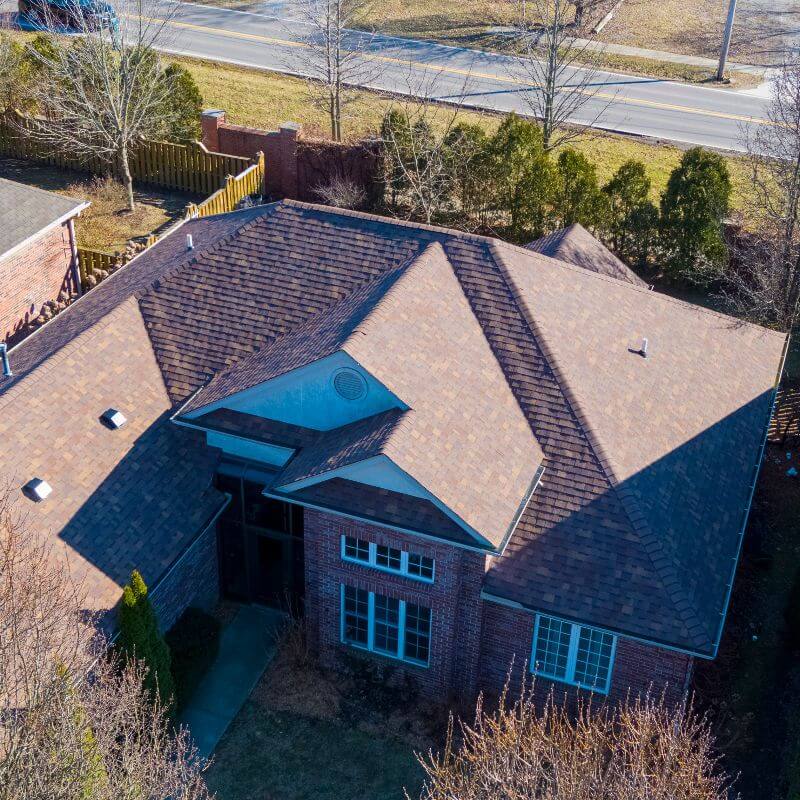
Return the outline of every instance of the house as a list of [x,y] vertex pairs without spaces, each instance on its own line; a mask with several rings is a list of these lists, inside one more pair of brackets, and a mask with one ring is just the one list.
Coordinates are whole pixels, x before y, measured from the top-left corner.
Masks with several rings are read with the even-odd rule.
[[6,341],[39,316],[43,307],[50,301],[57,301],[62,293],[71,296],[79,293],[80,288],[74,220],[90,203],[0,178],[0,341]]
[[[696,659],[717,653],[787,337],[653,292],[638,283],[593,270],[592,258],[579,266],[490,238],[291,201],[186,222],[10,351],[11,374],[0,378],[0,469],[29,524],[56,541],[75,574],[85,580],[91,609],[111,611],[132,567],[142,570],[165,627],[189,604],[212,603],[219,594],[243,601],[303,608],[311,643],[326,665],[350,650],[394,665],[434,698],[502,687],[510,665],[537,673],[539,686],[580,687],[615,698],[650,688],[681,697]],[[46,482],[50,495],[37,502],[33,479]]]

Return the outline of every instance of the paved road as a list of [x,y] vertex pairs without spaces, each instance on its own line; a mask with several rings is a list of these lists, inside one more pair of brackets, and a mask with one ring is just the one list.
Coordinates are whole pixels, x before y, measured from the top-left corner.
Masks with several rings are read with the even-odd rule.
[[[767,99],[762,95],[693,86],[662,80],[601,72],[597,77],[597,92],[580,110],[574,121],[605,129],[687,143],[741,151],[743,127],[763,122]],[[359,84],[400,94],[419,93],[421,88],[442,100],[456,100],[464,93],[466,105],[497,111],[527,113],[526,94],[534,90],[511,57],[417,40],[378,36],[370,41]],[[308,52],[302,40],[308,29],[296,19],[281,19],[275,16],[162,0],[153,14],[170,18],[161,46],[165,51],[288,73],[305,73],[304,55]]]
[[[667,81],[602,72],[598,77],[597,93],[581,110],[575,122],[594,123],[597,127],[682,142],[741,151],[742,127],[764,118],[766,98],[739,92],[686,85]],[[372,39],[360,84],[403,94],[418,92],[421,86],[432,87],[435,97],[452,101],[465,92],[468,105],[505,112],[527,112],[525,94],[533,90],[511,57],[415,40],[379,36]],[[304,73],[303,24],[295,20],[283,20],[276,17],[185,3],[174,4],[165,49],[178,53],[286,72]]]

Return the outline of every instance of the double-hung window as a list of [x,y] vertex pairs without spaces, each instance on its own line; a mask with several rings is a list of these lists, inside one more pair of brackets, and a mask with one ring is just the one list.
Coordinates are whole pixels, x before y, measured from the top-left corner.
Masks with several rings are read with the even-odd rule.
[[616,644],[616,636],[601,630],[572,623],[556,618],[539,614],[536,618],[531,665],[531,671],[539,675],[603,693],[608,692]]
[[381,545],[351,536],[341,535],[341,555],[342,559],[425,582],[432,583],[434,579],[435,562],[433,558],[414,552],[407,551],[385,545]]
[[341,588],[341,639],[346,644],[413,663],[427,666],[430,658],[431,632],[431,609],[421,605],[407,602],[343,584]]

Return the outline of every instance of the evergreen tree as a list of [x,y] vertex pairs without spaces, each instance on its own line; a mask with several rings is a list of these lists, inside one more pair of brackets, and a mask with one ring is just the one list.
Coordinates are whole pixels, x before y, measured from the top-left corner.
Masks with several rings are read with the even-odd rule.
[[444,143],[444,154],[447,165],[447,171],[451,177],[454,198],[468,223],[470,219],[479,218],[485,213],[487,202],[487,183],[490,178],[487,154],[489,139],[483,127],[476,124],[458,123],[446,135]]
[[172,113],[169,122],[168,140],[176,142],[189,142],[197,140],[200,136],[200,116],[202,112],[203,102],[202,95],[190,71],[181,65],[172,62],[164,71],[164,78],[170,86],[169,96],[167,101],[172,108]]
[[673,274],[701,283],[719,275],[727,259],[727,250],[723,236],[723,221],[729,210],[731,184],[727,165],[720,155],[695,147],[685,153],[680,163],[671,174],[665,191],[661,198],[660,237],[666,260],[666,267]]
[[607,197],[600,191],[595,167],[583,154],[568,147],[560,153],[557,160],[556,171],[557,175],[554,208],[559,227],[567,227],[577,222],[589,229],[595,230],[602,225],[608,206]]
[[628,160],[622,164],[602,190],[608,199],[608,211],[605,227],[612,249],[628,264],[646,267],[653,246],[658,223],[658,212],[656,207],[649,199],[651,183],[643,163],[635,160]]
[[119,634],[118,647],[124,658],[142,661],[149,668],[145,681],[145,687],[151,692],[157,691],[162,702],[165,706],[169,705],[174,694],[174,685],[171,670],[171,658],[169,649],[158,629],[157,619],[149,599],[147,587],[140,573],[134,569],[128,584],[124,588],[119,613]]
[[495,207],[510,217],[509,234],[512,239],[524,242],[541,236],[551,228],[551,205],[554,191],[555,175],[552,164],[545,149],[541,129],[535,122],[524,119],[512,113],[505,118],[487,148],[487,163],[490,180],[487,189],[493,193]]

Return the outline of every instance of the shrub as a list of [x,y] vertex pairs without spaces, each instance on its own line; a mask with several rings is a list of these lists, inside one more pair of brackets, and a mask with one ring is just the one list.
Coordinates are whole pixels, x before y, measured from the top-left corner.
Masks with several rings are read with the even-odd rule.
[[218,654],[221,625],[217,618],[201,609],[189,607],[164,637],[171,652],[177,711],[183,709]]
[[542,131],[535,122],[523,119],[512,113],[506,117],[489,144],[487,151],[489,174],[489,182],[486,189],[494,195],[494,203],[497,209],[507,213],[510,218],[509,236],[518,242],[540,237],[549,229],[551,222],[551,206],[555,185],[555,175],[553,166],[544,147]]
[[672,172],[661,200],[661,242],[666,259],[666,266],[673,275],[687,278],[703,284],[719,274],[727,259],[727,250],[723,236],[723,219],[728,214],[731,191],[731,183],[727,165],[720,155],[696,147],[686,151],[679,165]]
[[582,154],[568,147],[559,154],[556,167],[556,187],[554,201],[554,209],[559,227],[566,227],[578,223],[589,229],[597,229],[602,223],[608,204],[607,196],[600,191],[595,166]]
[[168,137],[171,141],[182,142],[194,141],[200,137],[200,117],[203,105],[202,95],[191,73],[184,67],[178,64],[172,63],[164,71],[164,79],[170,84],[170,91],[168,99],[171,115]]
[[624,260],[630,264],[645,267],[649,260],[655,241],[658,224],[658,209],[649,199],[651,183],[643,163],[635,160],[628,160],[622,164],[602,190],[608,199],[608,213],[605,227],[612,249]]
[[143,662],[148,670],[144,683],[146,689],[151,693],[157,692],[164,706],[169,706],[174,695],[174,687],[171,669],[170,651],[159,631],[156,616],[149,599],[147,587],[140,573],[134,569],[128,584],[124,587],[122,600],[119,610],[119,630],[118,649],[125,660],[138,660]]

